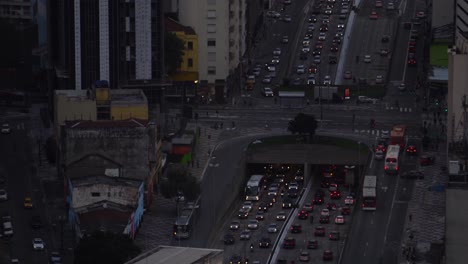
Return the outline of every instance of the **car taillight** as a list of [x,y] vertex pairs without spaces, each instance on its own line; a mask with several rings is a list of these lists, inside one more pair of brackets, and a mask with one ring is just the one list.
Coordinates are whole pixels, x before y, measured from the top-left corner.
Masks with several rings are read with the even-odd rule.
[[389,168],[386,166],[384,166],[384,170],[387,170]]
[[398,165],[396,168],[397,172],[399,168],[398,169]]

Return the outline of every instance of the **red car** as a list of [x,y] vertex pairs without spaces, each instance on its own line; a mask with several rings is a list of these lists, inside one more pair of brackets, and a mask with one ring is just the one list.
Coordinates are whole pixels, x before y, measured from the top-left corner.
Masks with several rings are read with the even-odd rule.
[[422,166],[426,166],[433,165],[435,162],[435,157],[433,156],[423,155],[422,157],[421,155],[420,161],[420,165]]
[[330,250],[325,250],[323,253],[323,260],[333,260],[333,252]]
[[371,12],[371,14],[369,16],[370,19],[373,20],[377,20],[378,18],[378,14],[375,12]]
[[417,150],[415,146],[411,145],[410,145],[406,148],[406,152],[409,154],[417,154]]
[[303,220],[307,219],[309,214],[305,210],[301,210],[300,212],[299,210],[298,217],[298,218]]
[[385,145],[377,145],[376,150],[375,148],[376,153],[378,151],[384,152],[385,153],[386,152],[386,148]]
[[317,236],[325,236],[325,228],[322,226],[317,226],[316,228],[315,226],[314,235]]
[[283,248],[287,249],[291,249],[295,248],[295,238],[291,237],[286,237],[284,240],[283,244]]
[[308,69],[308,73],[317,73],[318,70],[316,65],[311,65]]
[[302,232],[302,228],[300,224],[293,224],[291,227],[291,233],[300,233]]
[[348,206],[344,206],[343,208],[342,206],[341,213],[343,215],[349,215],[350,213],[350,207]]

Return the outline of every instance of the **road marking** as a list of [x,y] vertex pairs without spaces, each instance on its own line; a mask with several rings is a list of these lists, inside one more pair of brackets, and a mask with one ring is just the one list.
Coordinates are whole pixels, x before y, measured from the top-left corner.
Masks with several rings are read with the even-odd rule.
[[374,160],[374,154],[373,157],[371,160],[371,162],[369,166],[370,170],[372,168]]

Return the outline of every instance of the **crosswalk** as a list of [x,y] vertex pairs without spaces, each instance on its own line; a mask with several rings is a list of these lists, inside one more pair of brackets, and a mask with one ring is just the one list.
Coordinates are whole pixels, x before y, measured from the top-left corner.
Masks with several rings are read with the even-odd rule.
[[[373,136],[377,138],[384,134],[388,136],[390,132],[389,130],[368,129],[355,129],[354,132],[356,134]],[[411,138],[420,138],[420,136],[414,135],[409,135],[406,137]]]
[[385,110],[389,111],[393,111],[409,113],[413,112],[413,109],[410,107],[398,107],[386,105],[385,108]]

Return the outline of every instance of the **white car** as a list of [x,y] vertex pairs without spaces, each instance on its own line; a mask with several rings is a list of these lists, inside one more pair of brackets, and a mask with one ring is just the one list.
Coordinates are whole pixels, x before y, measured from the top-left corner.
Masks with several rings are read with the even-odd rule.
[[364,58],[364,62],[367,63],[371,63],[372,62],[371,55],[365,55]]
[[296,71],[297,74],[304,74],[305,72],[305,66],[303,65],[298,65]]
[[269,76],[265,76],[262,81],[262,83],[266,84],[270,84],[272,80],[271,76],[267,75]]
[[0,201],[4,201],[8,200],[8,196],[7,193],[4,189],[0,189]]
[[273,56],[272,60],[270,61],[275,64],[279,64],[280,62],[279,56]]
[[273,11],[268,11],[267,14],[268,17],[275,18],[280,18],[281,16],[281,14],[277,12]]
[[270,72],[275,72],[276,70],[276,68],[274,64],[270,64],[267,66],[267,70]]
[[286,218],[286,213],[282,211],[283,212],[279,212],[276,217],[276,220],[285,220]]
[[308,46],[303,46],[302,48],[302,52],[305,53],[311,52],[310,51],[310,47]]
[[274,96],[273,91],[272,89],[268,87],[264,87],[262,93],[263,91],[263,95],[266,97],[272,97]]
[[345,219],[343,215],[339,215],[335,217],[335,224],[343,224],[345,223]]
[[336,26],[339,28],[344,28],[345,26],[345,24],[344,23],[340,23]]
[[315,76],[309,76],[307,82],[308,85],[315,85]]
[[251,234],[250,230],[246,230],[248,229],[244,230],[243,230],[240,235],[240,240],[250,240],[251,236]]
[[291,16],[287,15],[283,16],[283,21],[287,22],[291,22],[292,20]]
[[400,83],[398,87],[399,90],[401,91],[405,91],[406,89],[406,87],[404,83]]
[[41,250],[41,251],[45,249],[45,242],[40,238],[34,238],[32,241],[34,251],[35,250]]
[[326,85],[330,85],[331,83],[331,76],[330,75],[326,75],[324,78],[323,84]]
[[326,38],[326,33],[324,32],[320,32],[318,38],[318,40],[325,40]]
[[320,64],[321,62],[321,56],[320,55],[316,55],[315,57],[314,55],[314,60],[313,60],[315,64]]
[[240,227],[240,222],[235,220],[233,221],[232,221],[229,228],[232,230],[238,230]]
[[322,208],[320,215],[323,216],[330,216],[330,211],[328,209],[324,208],[323,210]]
[[258,220],[254,219],[250,219],[252,220],[249,220],[248,225],[247,224],[248,229],[257,229],[258,227],[258,222],[259,224]]
[[9,134],[11,131],[10,127],[8,123],[6,123],[2,125],[1,132],[3,134]]
[[253,202],[251,201],[245,201],[243,204],[242,208],[251,211],[253,206]]
[[277,233],[278,229],[278,227],[276,223],[273,223],[269,224],[269,225],[267,229],[268,233]]
[[394,8],[394,3],[390,2],[387,4],[387,10],[394,10],[395,6]]
[[273,52],[273,55],[281,55],[281,49],[280,48],[276,48]]
[[380,137],[382,139],[389,139],[390,137],[389,135],[389,131],[387,130],[383,130],[382,132],[381,130]]
[[381,75],[377,75],[376,78],[376,84],[382,84],[383,82],[383,76]]
[[345,204],[348,205],[353,205],[354,203],[354,198],[351,196],[347,196],[345,199]]
[[358,96],[358,99],[357,100],[361,103],[371,103],[375,104],[378,100],[379,99],[371,98],[370,98],[366,96]]
[[277,196],[278,194],[278,188],[276,187],[271,187],[268,189],[268,193],[266,194],[271,195]]

